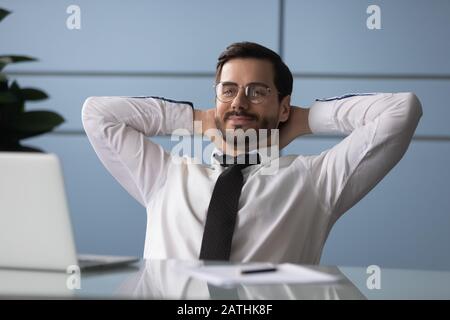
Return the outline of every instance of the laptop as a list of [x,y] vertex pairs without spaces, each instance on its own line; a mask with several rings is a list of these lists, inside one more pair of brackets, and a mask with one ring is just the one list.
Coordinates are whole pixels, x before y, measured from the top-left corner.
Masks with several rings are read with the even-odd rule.
[[78,266],[81,270],[122,266],[138,261],[137,257],[82,255],[77,256],[70,216],[65,190],[63,176],[60,162],[57,156],[53,154],[18,152],[0,152],[0,268],[29,269],[60,271],[66,271],[74,266]]

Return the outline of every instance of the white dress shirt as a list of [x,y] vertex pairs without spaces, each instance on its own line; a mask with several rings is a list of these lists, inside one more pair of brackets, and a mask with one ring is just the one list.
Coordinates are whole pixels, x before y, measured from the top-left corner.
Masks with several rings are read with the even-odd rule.
[[[348,136],[330,149],[314,156],[292,155],[277,157],[265,157],[261,164],[247,167],[243,170],[244,184],[239,202],[239,210],[232,245],[230,261],[264,261],[315,264],[319,263],[323,247],[330,231],[337,219],[370,191],[402,157],[407,149],[422,113],[421,103],[413,93],[378,93],[349,95],[316,101],[312,104],[309,114],[309,125],[313,133],[342,133]],[[188,156],[180,157],[174,161],[176,157],[146,137],[171,134],[175,129],[184,129],[193,134],[193,104],[152,97],[89,97],[84,104],[82,112],[83,125],[89,139],[100,160],[114,177],[147,211],[147,225],[144,258],[161,259],[173,258],[187,260],[198,259],[208,207],[215,182],[224,169],[213,156],[210,164],[193,164]],[[276,174],[260,174],[275,161],[278,167]]]

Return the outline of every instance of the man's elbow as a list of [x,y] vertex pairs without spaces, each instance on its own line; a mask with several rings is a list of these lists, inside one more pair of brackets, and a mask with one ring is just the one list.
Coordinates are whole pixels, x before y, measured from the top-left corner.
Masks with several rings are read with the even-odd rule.
[[395,94],[395,102],[394,107],[390,112],[393,121],[391,130],[398,131],[399,134],[404,134],[408,133],[412,135],[417,127],[420,119],[423,113],[422,108],[421,102],[415,94],[411,92],[403,92]]
[[82,109],[81,116],[83,125],[89,122],[96,123],[103,121],[107,118],[109,113],[107,111],[107,105],[109,101],[105,97],[97,96],[92,96],[87,98],[83,104]]
[[403,93],[404,97],[402,102],[404,106],[406,109],[407,118],[408,122],[412,122],[418,124],[419,120],[423,114],[422,105],[417,95],[411,92],[405,92],[407,93]]
[[83,120],[90,116],[91,115],[96,113],[97,110],[98,112],[99,99],[102,97],[98,97],[93,96],[89,97],[84,101],[81,112],[82,118]]
[[88,136],[93,132],[99,129],[101,123],[104,122],[105,116],[104,111],[102,111],[102,105],[104,104],[103,97],[92,96],[87,98],[83,104],[81,114],[81,118],[83,127]]

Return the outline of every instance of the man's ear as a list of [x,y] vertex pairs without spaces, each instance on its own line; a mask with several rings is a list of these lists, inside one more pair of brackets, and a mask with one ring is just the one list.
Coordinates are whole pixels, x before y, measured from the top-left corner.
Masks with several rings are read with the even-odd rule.
[[290,104],[290,100],[291,96],[289,95],[288,95],[284,97],[280,103],[279,118],[279,122],[283,122],[287,121],[290,115],[291,106]]

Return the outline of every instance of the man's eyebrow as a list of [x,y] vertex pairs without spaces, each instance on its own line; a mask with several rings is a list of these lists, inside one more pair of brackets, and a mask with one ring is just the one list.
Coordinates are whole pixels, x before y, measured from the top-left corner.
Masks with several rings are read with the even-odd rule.
[[[249,85],[261,85],[267,87],[268,87],[270,86],[265,83],[261,82],[249,82],[251,83],[247,83],[246,86]],[[229,81],[222,81],[224,82],[220,82],[224,85],[237,85],[237,83]]]
[[268,87],[270,86],[265,83],[261,82],[251,82],[246,85],[248,85],[252,84],[257,85],[261,85],[267,87]]

